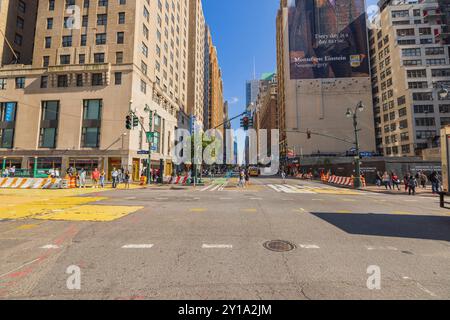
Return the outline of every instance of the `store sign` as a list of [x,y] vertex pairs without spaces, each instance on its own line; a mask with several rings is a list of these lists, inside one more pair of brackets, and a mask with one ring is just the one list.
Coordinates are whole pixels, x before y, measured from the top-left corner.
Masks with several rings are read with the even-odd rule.
[[13,122],[14,120],[14,113],[16,104],[9,102],[11,103],[6,103],[5,118],[5,122]]

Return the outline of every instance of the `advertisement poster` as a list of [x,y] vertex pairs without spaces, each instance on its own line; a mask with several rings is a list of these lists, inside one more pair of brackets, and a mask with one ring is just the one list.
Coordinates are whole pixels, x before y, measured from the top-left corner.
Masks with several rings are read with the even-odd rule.
[[364,4],[364,0],[288,0],[289,11],[288,15],[290,72],[291,79],[313,79],[336,78],[369,77],[368,45],[367,40],[366,18]]

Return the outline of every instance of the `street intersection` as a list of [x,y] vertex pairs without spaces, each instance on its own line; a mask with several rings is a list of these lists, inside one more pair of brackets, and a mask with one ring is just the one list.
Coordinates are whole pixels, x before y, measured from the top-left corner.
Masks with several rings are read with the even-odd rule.
[[[251,179],[250,186],[239,188],[235,179],[212,180],[198,187],[156,186],[126,190],[60,190],[44,191],[6,190],[1,192],[0,225],[0,299],[26,298],[31,299],[328,299],[450,299],[450,279],[447,272],[450,259],[450,211],[439,207],[439,199],[432,197],[410,197],[406,195],[389,195],[334,187],[311,181],[289,180],[284,183],[279,177]],[[81,287],[75,290],[67,288],[68,268],[74,266],[81,270]],[[380,288],[368,288],[369,271],[374,266],[380,269]]]

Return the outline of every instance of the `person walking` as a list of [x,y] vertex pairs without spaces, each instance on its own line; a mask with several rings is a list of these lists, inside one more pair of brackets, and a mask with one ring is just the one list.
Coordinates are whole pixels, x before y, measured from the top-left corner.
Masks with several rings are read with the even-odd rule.
[[118,179],[119,175],[119,173],[116,168],[113,168],[113,170],[111,174],[112,178],[112,188],[117,188]]
[[9,175],[10,177],[14,177],[15,176],[15,172],[16,170],[15,166],[11,166],[13,167],[10,167],[9,171]]
[[100,174],[100,187],[103,188],[105,187],[105,179],[106,175],[104,170],[102,170]]
[[389,187],[389,190],[392,190],[391,179],[390,175],[386,172],[383,175],[382,180],[386,190],[388,190]]
[[379,187],[382,185],[382,180],[383,180],[381,172],[377,171],[375,181],[376,186]]
[[283,168],[281,172],[282,182],[284,184],[286,184],[286,174]]
[[249,169],[245,170],[245,186],[248,186],[249,184],[250,179],[249,170],[247,170]]
[[4,177],[4,178],[9,176],[9,172],[8,168],[5,168],[2,173],[2,177]]
[[408,183],[409,195],[414,195],[416,194],[416,190],[417,184],[418,186],[417,180],[415,176],[411,174],[409,177]]
[[410,174],[406,174],[403,179],[405,180],[403,180],[405,188],[405,192],[408,192],[409,182],[409,180]]
[[401,190],[400,187],[400,183],[401,183],[399,178],[393,171],[391,174],[392,184],[394,189],[397,188],[399,192]]
[[99,187],[100,173],[98,169],[99,168],[95,168],[91,175],[91,178],[93,182],[93,188],[97,188]]
[[84,168],[83,167],[80,171],[79,178],[79,188],[86,188],[86,172]]
[[243,188],[245,185],[245,174],[243,169],[242,168],[239,172],[239,181],[238,186]]
[[124,175],[125,190],[126,189],[130,189],[130,182],[131,176],[129,171],[127,170]]
[[439,174],[435,171],[433,171],[429,178],[430,181],[432,185],[432,193],[435,194],[439,193],[440,191],[440,181],[438,175]]
[[427,176],[422,172],[420,172],[419,180],[420,184],[423,189],[426,189],[426,183],[427,185],[428,180]]

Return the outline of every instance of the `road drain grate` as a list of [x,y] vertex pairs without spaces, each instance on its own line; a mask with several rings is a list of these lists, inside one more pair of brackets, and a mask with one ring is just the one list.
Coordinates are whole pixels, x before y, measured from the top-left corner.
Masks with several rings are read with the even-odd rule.
[[263,244],[263,246],[267,249],[271,251],[278,252],[286,252],[294,250],[296,247],[295,245],[287,241],[281,240],[271,240],[273,241],[268,241]]

